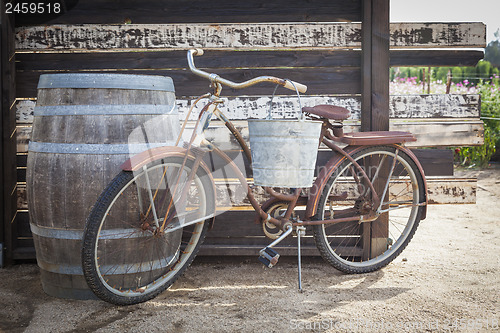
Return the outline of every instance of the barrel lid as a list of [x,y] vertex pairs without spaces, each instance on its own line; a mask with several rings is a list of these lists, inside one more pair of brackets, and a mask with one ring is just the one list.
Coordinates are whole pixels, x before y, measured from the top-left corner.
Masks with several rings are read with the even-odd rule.
[[62,74],[44,74],[39,77],[38,89],[51,88],[90,88],[113,89],[148,90],[155,90],[171,92],[175,92],[173,82],[171,78],[166,76],[148,75],[114,74],[92,73],[66,73]]

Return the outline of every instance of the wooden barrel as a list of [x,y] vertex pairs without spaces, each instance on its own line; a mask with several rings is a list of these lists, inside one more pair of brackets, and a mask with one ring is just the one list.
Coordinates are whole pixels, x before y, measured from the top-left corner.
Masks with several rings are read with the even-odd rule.
[[87,287],[81,266],[81,240],[86,219],[93,205],[106,185],[120,170],[120,166],[129,156],[151,147],[173,144],[179,132],[179,123],[175,100],[174,86],[171,78],[159,76],[109,74],[48,74],[40,76],[37,102],[34,113],[33,130],[28,152],[27,175],[27,187],[31,229],[33,236],[43,289],[49,295],[65,298],[84,299],[94,298],[93,293]]

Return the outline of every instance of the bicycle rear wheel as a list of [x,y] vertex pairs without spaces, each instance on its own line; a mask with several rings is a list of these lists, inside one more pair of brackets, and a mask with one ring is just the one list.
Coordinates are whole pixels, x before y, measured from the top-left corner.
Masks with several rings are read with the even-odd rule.
[[[413,236],[421,218],[421,203],[425,201],[423,177],[415,163],[407,154],[393,146],[373,146],[354,153],[353,158],[363,169],[374,185],[378,195],[382,196],[387,182],[388,186],[381,208],[383,213],[376,221],[360,223],[356,221],[321,225],[315,225],[313,229],[315,242],[323,258],[333,266],[346,273],[362,273],[374,271],[387,265],[402,252]],[[318,203],[318,209],[315,219],[319,220],[368,215],[372,203],[372,194],[366,179],[362,174],[347,158],[333,173],[325,186]],[[394,164],[394,170],[389,179],[390,169]]]
[[[206,220],[213,216],[215,204],[213,185],[210,176],[201,166],[189,182],[189,175],[194,162],[188,160],[183,169],[183,157],[169,157],[151,163],[136,172],[121,171],[108,186],[101,195],[89,215],[84,233],[82,253],[82,266],[86,280],[91,290],[99,297],[108,302],[119,305],[135,304],[149,300],[165,290],[177,279],[192,262],[206,234],[208,227]],[[187,193],[182,197],[183,188]],[[166,228],[161,231],[164,221]]]

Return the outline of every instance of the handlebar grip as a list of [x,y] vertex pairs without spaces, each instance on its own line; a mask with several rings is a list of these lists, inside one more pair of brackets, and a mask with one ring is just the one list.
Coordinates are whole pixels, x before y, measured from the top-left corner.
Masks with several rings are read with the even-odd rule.
[[285,88],[295,91],[296,91],[296,89],[301,93],[305,93],[307,90],[307,86],[303,84],[294,81],[288,80],[286,80],[284,87]]

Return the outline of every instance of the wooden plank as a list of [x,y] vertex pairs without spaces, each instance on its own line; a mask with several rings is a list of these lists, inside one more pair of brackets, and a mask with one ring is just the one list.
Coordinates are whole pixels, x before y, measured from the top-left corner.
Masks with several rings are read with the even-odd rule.
[[16,151],[19,153],[26,153],[28,150],[28,146],[31,135],[32,127],[30,126],[18,126],[16,130],[17,135],[16,138]]
[[[469,204],[474,204],[476,200],[477,178],[465,178],[449,176],[429,176],[426,176],[429,190],[429,198],[430,204],[454,204],[458,203]],[[242,210],[242,206],[236,207],[229,215],[239,214]],[[254,213],[251,206],[247,203],[248,210],[246,211]],[[266,197],[262,196],[261,201]],[[231,188],[234,188],[235,184],[233,184]],[[398,191],[395,187],[393,190]]]
[[21,124],[32,124],[33,122],[34,113],[34,109],[36,102],[35,100],[18,100],[15,105],[16,115],[16,122],[18,125]]
[[17,182],[26,182],[26,167],[24,166],[18,165],[17,168]]
[[[389,111],[391,119],[439,119],[444,118],[477,120],[480,116],[480,96],[476,94],[452,95],[441,94],[441,95],[390,95]],[[263,118],[267,116],[269,109],[270,96],[239,96],[225,98],[221,109],[231,120],[245,120],[249,118]],[[326,95],[320,96],[302,95],[301,100],[302,106],[312,106],[322,104],[330,104],[344,107],[352,111],[349,120],[359,120],[361,112],[361,98],[357,96],[348,96]],[[295,118],[299,109],[298,99],[294,96],[286,96],[278,95],[273,100],[272,116],[276,118]],[[30,125],[33,121],[33,112],[36,100],[20,100],[15,104],[17,125]],[[180,114],[185,114],[190,107],[193,99],[178,98],[176,103]],[[195,119],[198,113],[194,112],[191,119]]]
[[429,201],[430,204],[439,204],[443,203],[450,204],[476,204],[477,182],[477,178],[455,178],[451,177],[447,178],[437,177],[427,177]]
[[27,153],[21,153],[16,155],[17,175],[17,183],[25,183],[26,181],[26,175],[27,157]]
[[486,25],[482,23],[477,23],[471,22],[466,24],[462,23],[391,23],[391,47],[402,47],[415,46],[436,47],[441,48],[453,46],[454,47],[476,47],[481,48],[486,47]]
[[[18,50],[35,50],[42,51],[65,50],[132,49],[186,49],[194,47],[225,49],[244,48],[248,49],[325,48],[359,48],[361,44],[361,23],[304,23],[287,23],[177,24],[125,24],[117,25],[101,24],[64,25],[19,27],[16,31],[16,46]],[[481,23],[393,23],[390,28],[390,47],[485,47],[486,42],[485,25]]]
[[[245,120],[249,118],[263,118],[267,116],[269,109],[270,96],[241,96],[235,97],[223,98],[224,103],[221,109],[227,117],[233,120]],[[307,95],[301,97],[301,102],[303,106],[310,106],[320,104],[331,104],[345,107],[353,111],[350,119],[359,119],[360,107],[360,102],[359,97],[339,96],[334,95],[314,96]],[[276,118],[291,118],[296,117],[299,110],[299,103],[296,96],[281,96],[274,96],[273,102],[272,115]],[[18,125],[29,125],[33,123],[33,114],[36,100],[19,100],[16,104],[16,116],[18,120]],[[177,106],[181,119],[185,119],[182,115],[186,114],[193,102],[194,98],[184,99],[181,98],[177,100]],[[190,119],[195,120],[198,115],[199,108],[196,107]],[[202,103],[198,104],[201,108]]]
[[453,150],[449,149],[412,149],[412,151],[415,155],[421,164],[424,170],[425,177],[432,176],[453,176],[454,167],[453,164],[454,158],[453,154]]
[[406,118],[410,119],[425,118],[480,118],[480,95],[476,94],[461,95],[455,94],[433,94],[429,95],[391,95],[389,104],[390,118]]
[[17,209],[20,210],[28,210],[27,195],[26,185],[25,183],[23,184],[18,184],[16,189],[17,195]]
[[473,121],[461,121],[449,120],[451,121],[419,122],[415,121],[409,122],[403,122],[399,120],[395,120],[390,123],[390,130],[399,131],[407,131],[413,133],[418,141],[405,144],[410,147],[440,147],[453,146],[457,147],[482,145],[484,142],[484,125],[481,120]]
[[17,29],[16,38],[18,50],[104,49],[153,49],[157,48],[168,49],[187,49],[192,47],[233,49],[238,48],[256,48],[260,49],[322,47],[356,47],[359,43],[359,24],[328,23],[324,24],[308,23],[281,24],[271,23],[233,23],[229,24],[159,24],[97,25],[93,24],[21,27]]
[[144,0],[140,2],[132,0],[122,0],[113,2],[96,0],[87,0],[83,1],[69,1],[74,4],[64,15],[53,17],[38,14],[30,16],[18,15],[18,25],[47,24],[83,24],[87,23],[104,24],[118,24],[127,21],[140,24],[147,23],[151,24],[174,23],[198,23],[203,22],[210,23],[216,21],[220,23],[259,22],[296,22],[305,21],[316,22],[325,21],[330,22],[337,21],[361,21],[360,12],[361,0],[297,0],[293,1],[281,0],[268,1],[264,0],[241,1],[225,0],[213,0],[209,2],[202,0],[179,1],[169,0]]
[[437,50],[433,49],[417,50],[414,49],[410,50],[404,50],[394,49],[390,51],[390,66],[393,67],[420,66],[429,66],[433,67],[442,66],[475,66],[478,62],[480,60],[484,58],[484,52],[481,50]]
[[[187,68],[186,52],[177,50],[163,51],[152,51],[126,52],[104,52],[46,53],[19,53],[16,57],[16,69],[23,71],[41,70],[45,71],[56,70],[71,71],[94,70],[140,69]],[[196,58],[196,64],[201,68],[241,68],[306,67],[359,67],[361,63],[361,50],[329,50],[301,51],[291,50],[269,51],[240,51],[208,50],[202,57]],[[483,58],[485,52],[474,50],[390,50],[390,65],[394,67],[407,66],[475,66],[479,60]]]
[[[361,90],[359,69],[354,67],[345,67],[343,68],[295,68],[285,69],[281,68],[265,69],[217,69],[213,71],[225,78],[237,82],[241,82],[262,75],[269,75],[293,80],[299,82],[306,82],[308,86],[308,93],[321,95],[338,94],[359,94]],[[144,71],[125,70],[113,72],[119,74],[141,74],[170,76],[175,83],[177,97],[184,96],[202,95],[209,91],[208,81],[184,70],[156,70]],[[35,98],[37,93],[36,89],[40,75],[53,72],[29,71],[18,71],[17,76],[17,98]],[[271,95],[275,85],[270,84],[261,84],[244,89],[244,94],[255,95]],[[232,96],[242,95],[242,90],[225,89],[222,95]],[[285,89],[280,89],[278,93],[293,95],[295,92]]]
[[[135,52],[116,52],[108,51],[104,52],[46,53],[19,53],[17,59],[17,70],[27,71],[32,70],[39,70],[48,71],[52,70],[77,71],[83,70],[154,69],[187,69],[186,50],[152,50]],[[240,50],[236,51],[218,50],[206,50],[203,56],[195,58],[198,68],[250,68],[301,67],[360,67],[360,51],[352,50],[333,50],[322,49],[320,50],[279,50],[275,51],[261,50]]]
[[[12,259],[15,260],[25,260],[36,259],[36,254],[33,242],[33,241],[32,237],[31,239],[25,241],[25,247],[19,247],[15,249],[14,250],[12,254]],[[26,243],[30,243],[30,245],[26,244]]]

